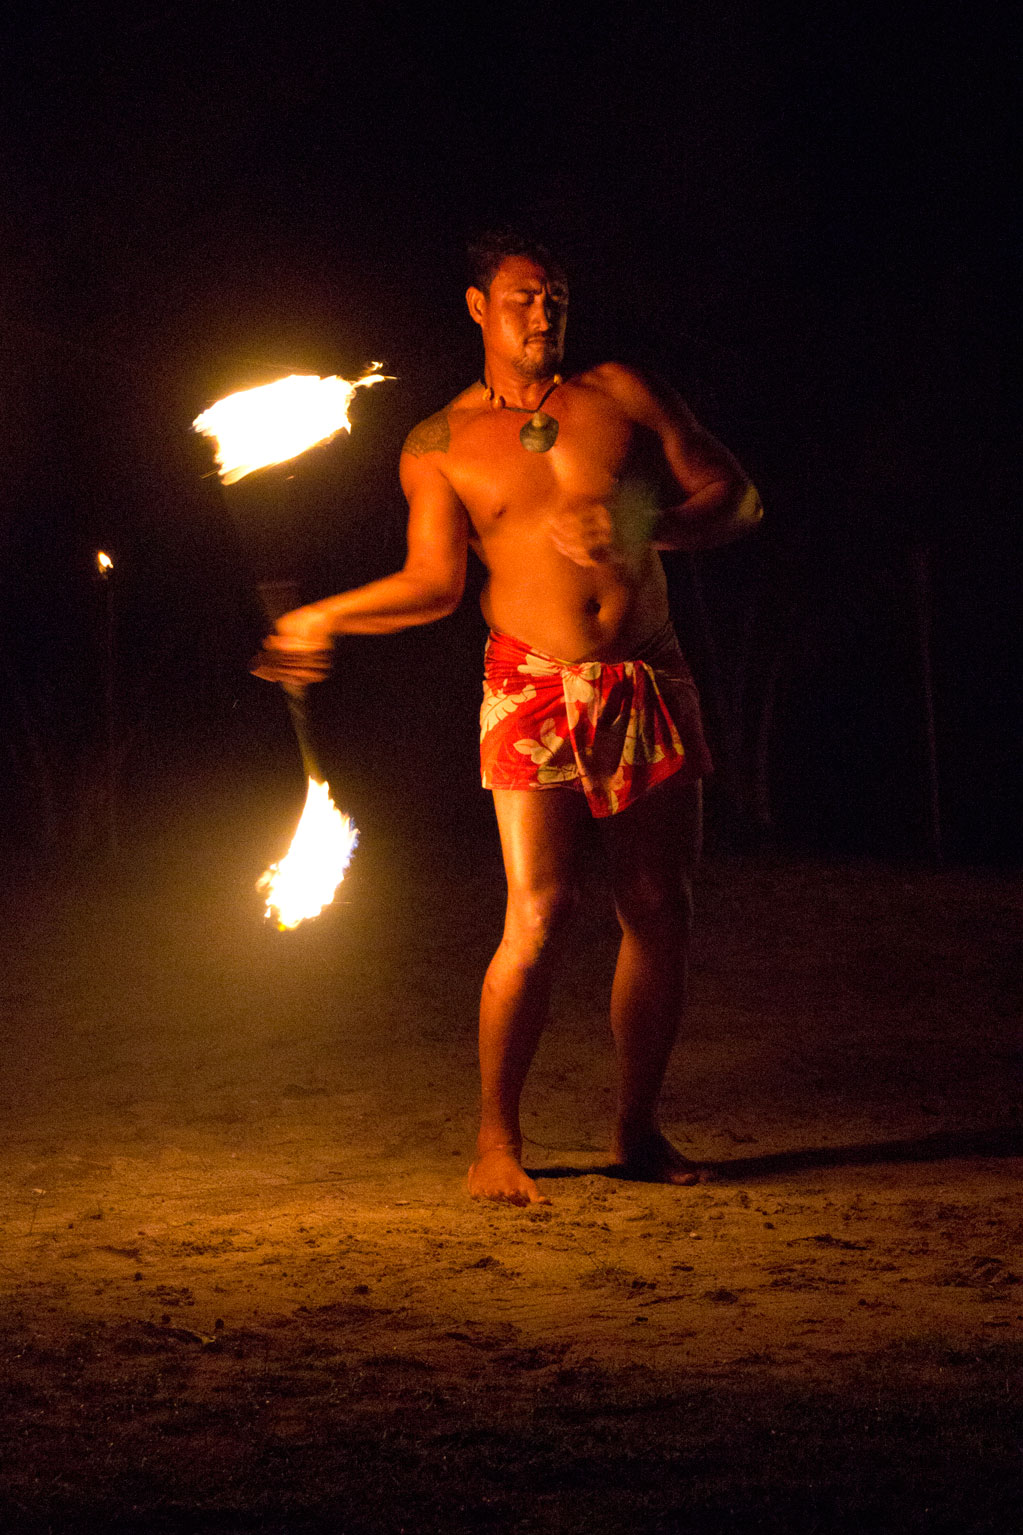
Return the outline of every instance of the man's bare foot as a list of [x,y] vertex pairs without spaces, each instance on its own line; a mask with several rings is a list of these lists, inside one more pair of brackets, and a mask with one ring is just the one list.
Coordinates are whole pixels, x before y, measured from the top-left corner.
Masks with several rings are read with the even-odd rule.
[[639,1181],[662,1183],[683,1186],[691,1186],[714,1181],[715,1175],[711,1169],[689,1161],[659,1132],[655,1131],[637,1140],[617,1139],[611,1151],[616,1160],[616,1167],[624,1177]]
[[522,1206],[530,1204],[550,1204],[549,1200],[539,1190],[535,1182],[523,1170],[519,1154],[513,1146],[499,1146],[482,1153],[470,1167],[468,1175],[469,1192],[473,1198],[486,1199]]

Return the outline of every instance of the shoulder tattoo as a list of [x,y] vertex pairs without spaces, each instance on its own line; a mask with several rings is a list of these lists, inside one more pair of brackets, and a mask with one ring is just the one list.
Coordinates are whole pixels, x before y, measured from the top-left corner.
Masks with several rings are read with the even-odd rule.
[[415,457],[434,451],[445,453],[450,445],[450,427],[446,411],[441,411],[428,418],[412,429],[404,443],[402,451]]

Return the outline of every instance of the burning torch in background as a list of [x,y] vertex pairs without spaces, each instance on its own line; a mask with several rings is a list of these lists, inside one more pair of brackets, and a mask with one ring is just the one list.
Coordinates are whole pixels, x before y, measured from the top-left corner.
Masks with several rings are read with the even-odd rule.
[[[375,364],[358,380],[295,374],[270,384],[232,393],[209,408],[192,423],[195,430],[213,441],[221,485],[229,487],[255,471],[291,461],[314,446],[328,442],[339,432],[352,430],[347,410],[357,390],[386,380]],[[283,683],[308,782],[306,802],[295,836],[285,856],[265,872],[257,886],[266,893],[267,912],[282,930],[296,927],[331,903],[348,867],[359,834],[347,816],[336,810],[314,756],[306,714],[304,686]],[[299,602],[294,582],[269,578],[265,551],[257,587],[268,619],[273,622]],[[270,529],[270,546],[278,549],[287,530]]]
[[114,562],[110,554],[102,549],[96,552],[96,574],[103,589],[104,611],[103,642],[104,670],[105,762],[105,786],[107,845],[111,857],[116,857],[119,850],[117,719],[116,710],[116,636],[112,577]]

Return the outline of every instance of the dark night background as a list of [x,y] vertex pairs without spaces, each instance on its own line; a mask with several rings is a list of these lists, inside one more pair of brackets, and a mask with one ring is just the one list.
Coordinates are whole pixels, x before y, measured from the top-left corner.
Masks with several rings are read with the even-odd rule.
[[[540,5],[458,15],[447,8],[346,4],[324,20],[293,6],[141,2],[137,5],[26,7],[8,34],[3,80],[3,598],[0,631],[8,787],[0,814],[11,850],[89,853],[102,834],[104,596],[92,573],[97,547],[113,552],[121,795],[126,827],[184,798],[268,774],[290,796],[298,773],[281,701],[244,671],[259,628],[247,585],[244,495],[235,495],[236,533],[190,420],[218,395],[287,370],[353,375],[377,359],[398,379],[357,398],[354,434],[304,458],[280,503],[280,565],[312,597],[382,574],[402,561],[404,518],[395,465],[404,434],[476,375],[479,343],[462,305],[464,238],[483,224],[524,218],[564,248],[574,283],[568,364],[614,356],[664,373],[741,459],[761,489],[769,517],[755,539],[697,562],[669,561],[676,618],[703,684],[720,768],[711,804],[717,837],[910,859],[932,856],[924,675],[930,649],[944,854],[955,861],[1008,863],[1019,857],[1016,504],[1007,404],[1011,132],[1008,41],[984,7],[641,5],[606,13]],[[470,595],[457,616],[401,637],[341,642],[338,675],[314,700],[325,760],[359,819],[428,808],[431,837],[492,834],[475,777],[475,716],[483,627]]]
[[[423,6],[36,0],[0,30],[0,339],[0,757],[5,956],[0,1094],[0,1525],[13,1531],[586,1530],[993,1535],[1015,1527],[1021,1311],[1019,961],[1021,828],[1018,501],[1010,356],[1018,74],[1006,6],[851,3]],[[653,1189],[604,1164],[610,1047],[601,1026],[617,929],[606,892],[588,890],[524,1109],[527,1150],[552,1210],[506,1210],[462,1196],[476,1104],[475,1008],[504,900],[492,810],[478,783],[479,570],[456,615],[402,635],[339,640],[335,677],[309,694],[313,729],[336,800],[363,839],[335,912],[283,939],[260,917],[255,875],[283,849],[302,803],[302,769],[281,692],[247,674],[261,631],[252,570],[294,576],[308,599],[393,571],[405,554],[397,455],[407,431],[479,375],[479,341],[463,305],[465,237],[502,221],[523,221],[563,248],[572,282],[568,367],[614,357],[664,374],[750,471],[768,512],[755,536],[697,560],[666,557],[674,616],[702,688],[715,758],[694,970],[698,1000],[664,1105],[666,1129],[722,1178],[704,1189]],[[293,371],[354,376],[374,360],[396,379],[356,396],[353,434],[223,493],[191,421],[222,394]],[[116,560],[109,585],[95,573],[98,548]]]

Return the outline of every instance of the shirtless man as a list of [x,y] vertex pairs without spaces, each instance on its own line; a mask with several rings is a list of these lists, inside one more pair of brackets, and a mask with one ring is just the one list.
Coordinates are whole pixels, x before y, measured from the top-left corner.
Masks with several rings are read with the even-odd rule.
[[756,525],[762,514],[756,491],[730,453],[697,423],[683,401],[612,362],[570,378],[560,378],[569,292],[561,269],[542,247],[500,236],[475,246],[468,309],[484,340],[484,376],[412,431],[404,444],[399,475],[409,506],[406,561],[400,572],[285,614],[267,640],[260,675],[301,683],[325,676],[334,634],[390,632],[447,616],[461,601],[470,545],[489,572],[481,607],[491,630],[483,720],[484,786],[492,787],[508,887],[505,931],[483,981],[479,1039],[483,1114],[468,1183],[472,1196],[523,1204],[547,1202],[522,1165],[519,1099],[546,1017],[558,940],[575,899],[575,857],[584,818],[599,816],[622,939],[612,988],[611,1021],[620,1078],[612,1154],[625,1176],[688,1185],[702,1176],[659,1131],[656,1107],[683,1009],[691,916],[691,880],[699,850],[702,776],[709,766],[691,681],[670,630],[661,550],[697,551],[724,544]]

